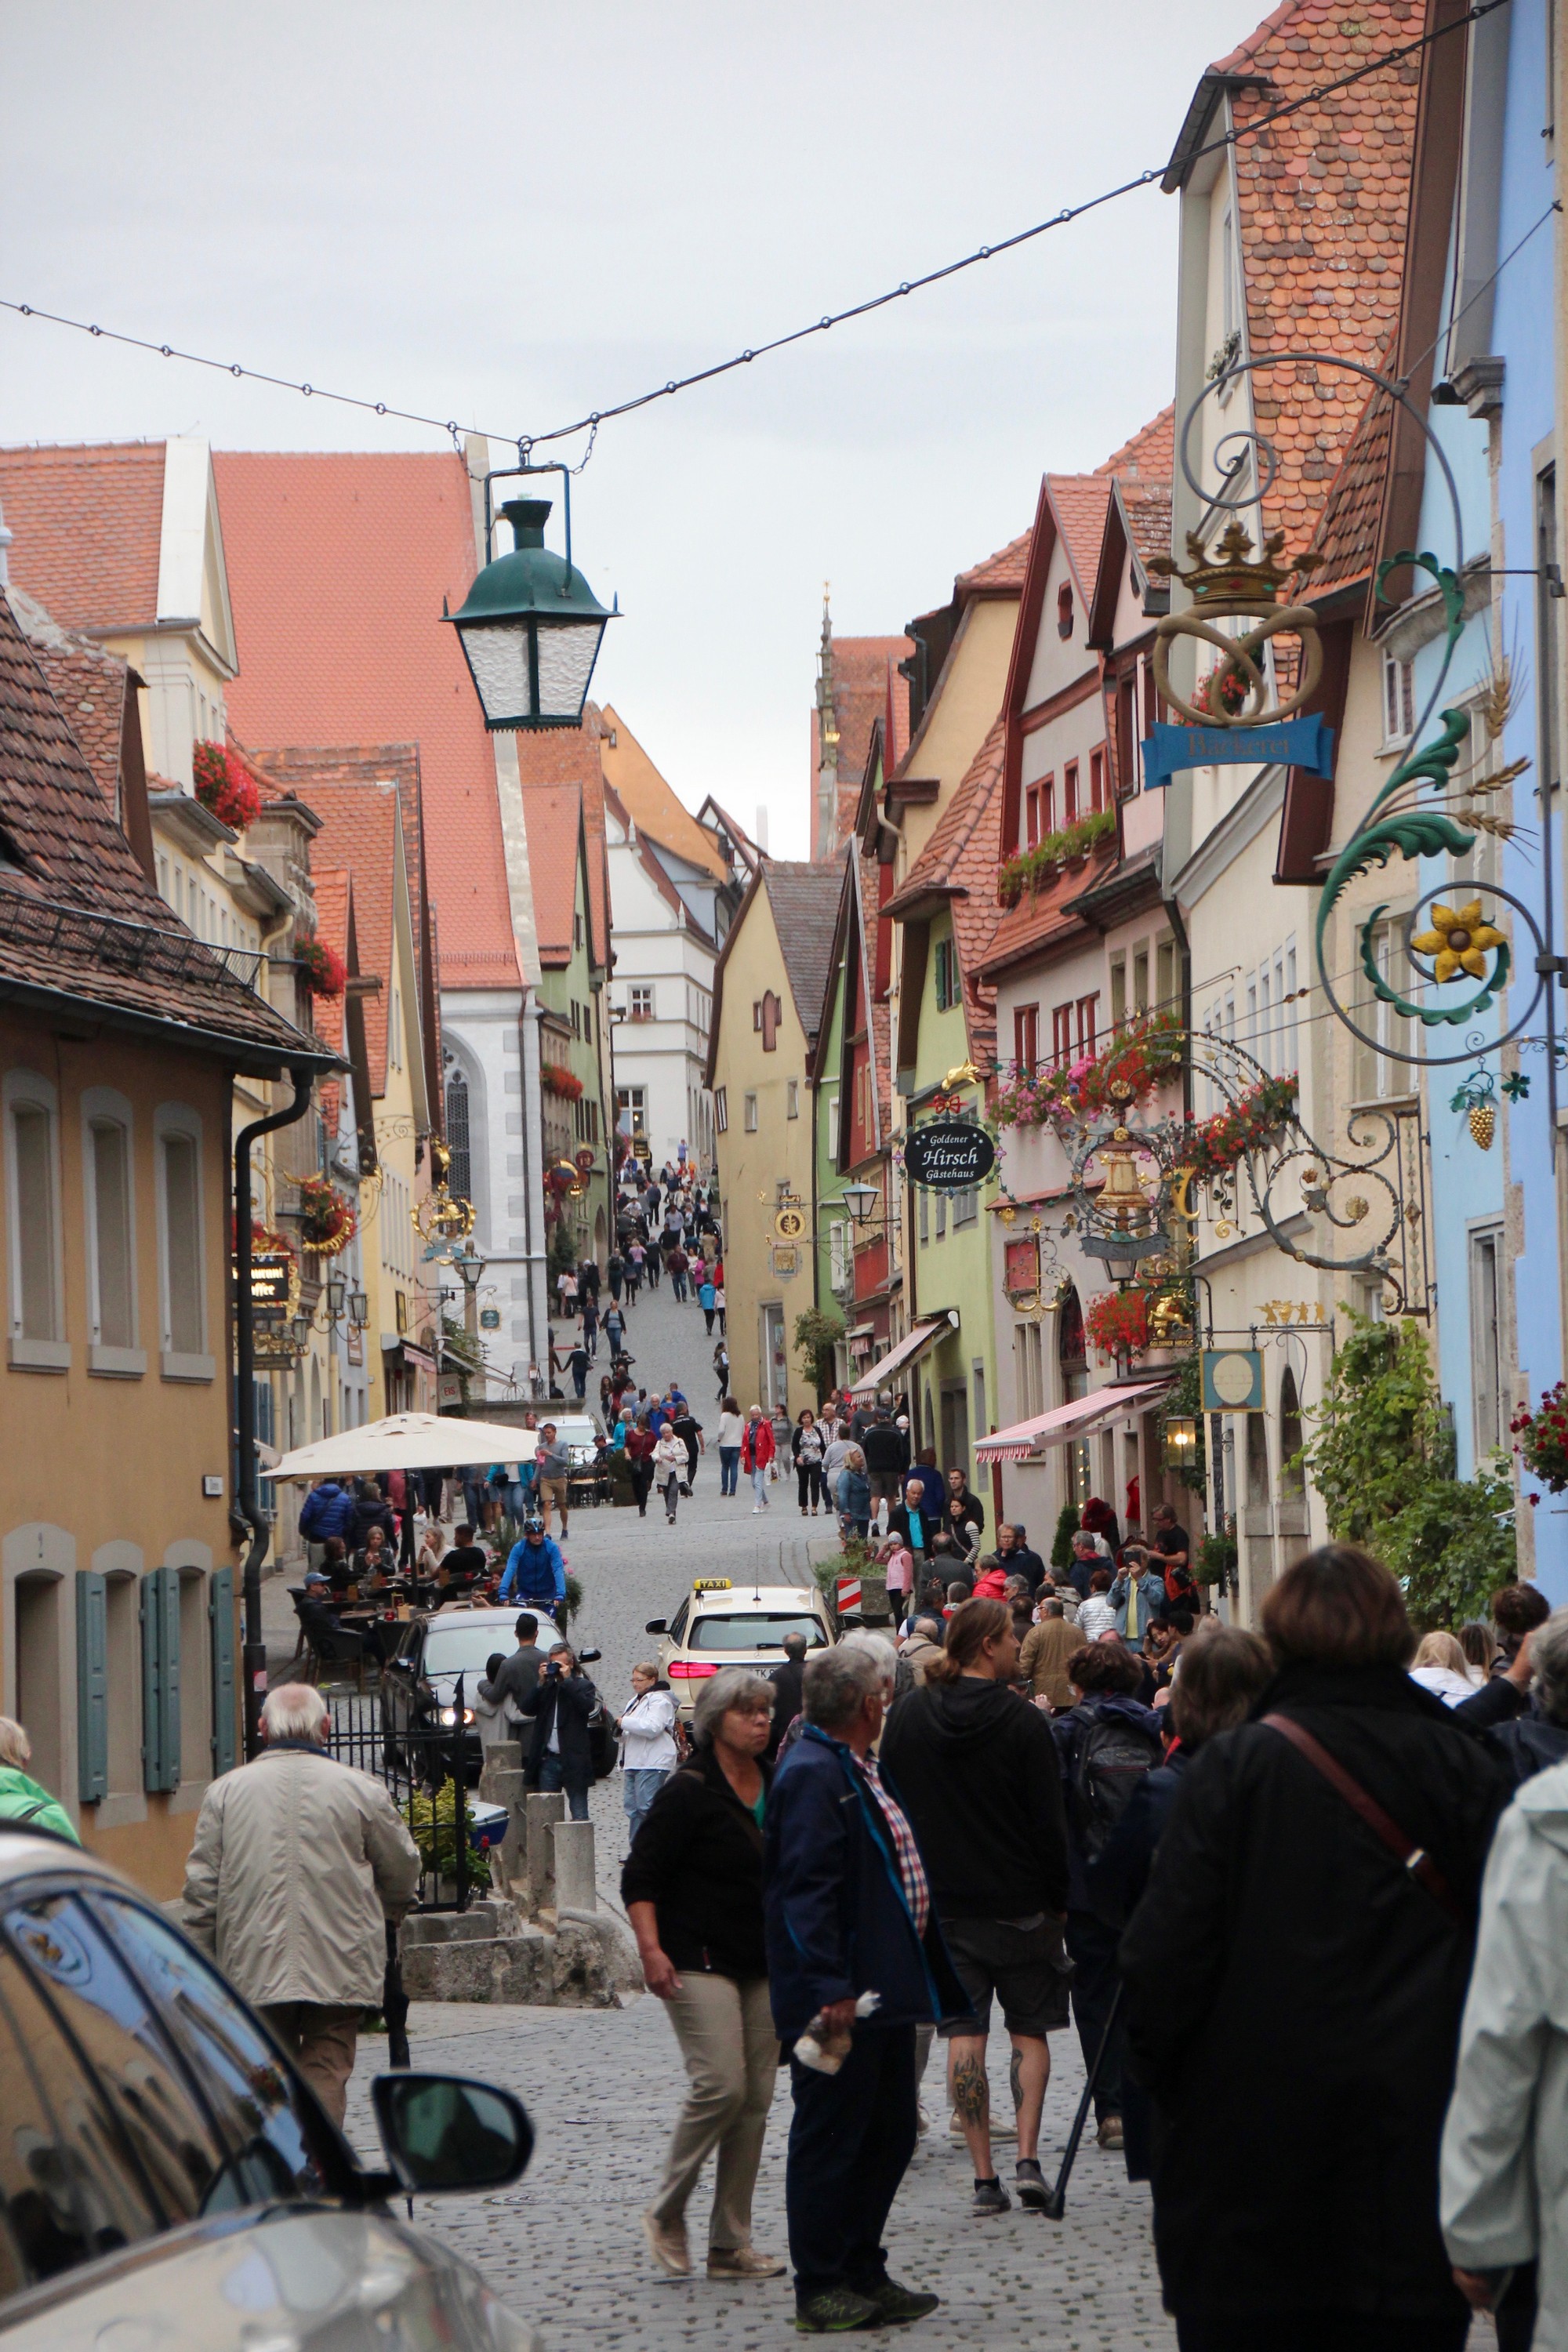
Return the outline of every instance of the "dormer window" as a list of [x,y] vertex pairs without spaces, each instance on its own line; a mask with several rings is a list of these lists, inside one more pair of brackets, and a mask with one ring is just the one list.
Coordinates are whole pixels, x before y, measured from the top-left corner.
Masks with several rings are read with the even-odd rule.
[[1074,625],[1074,604],[1071,584],[1064,583],[1058,590],[1057,604],[1057,625],[1059,638],[1067,640],[1072,635]]

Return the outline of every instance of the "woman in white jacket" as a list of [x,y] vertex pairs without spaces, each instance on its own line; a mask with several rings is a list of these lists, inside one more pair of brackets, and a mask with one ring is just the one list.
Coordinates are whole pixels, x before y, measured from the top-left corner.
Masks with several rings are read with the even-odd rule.
[[662,1428],[654,1453],[654,1483],[663,1493],[666,1503],[668,1525],[676,1525],[678,1499],[681,1485],[688,1475],[689,1459],[685,1443],[675,1433],[672,1423],[667,1419]]
[[631,1675],[634,1697],[618,1721],[622,1743],[623,1800],[632,1841],[660,1788],[679,1760],[675,1737],[676,1706],[669,1689],[660,1686],[658,1667],[650,1662],[635,1665]]
[[[1458,2285],[1474,2305],[1498,2307],[1499,2352],[1568,2352],[1568,1762],[1528,1779],[1500,1818],[1485,1874],[1478,1946],[1462,2024],[1457,2074],[1441,2150],[1441,2222]],[[1547,1704],[1559,1685],[1568,1690],[1568,1611],[1559,1611],[1531,1638],[1531,1661]],[[1532,2335],[1531,2265],[1535,2269]]]

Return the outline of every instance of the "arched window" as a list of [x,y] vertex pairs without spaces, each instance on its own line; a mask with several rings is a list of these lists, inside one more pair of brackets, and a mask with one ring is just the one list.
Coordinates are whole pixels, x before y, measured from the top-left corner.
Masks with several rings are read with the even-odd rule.
[[1074,625],[1074,603],[1071,584],[1064,582],[1058,589],[1057,606],[1057,623],[1058,636],[1065,641],[1071,636]]
[[[1087,1349],[1081,1305],[1076,1288],[1069,1287],[1061,1301],[1058,1315],[1058,1358],[1064,1375],[1087,1374]],[[1069,1387],[1066,1390],[1068,1396],[1082,1392]]]
[[445,1098],[446,1139],[451,1154],[447,1187],[454,1197],[471,1202],[471,1181],[469,1097],[467,1076],[458,1065],[451,1061],[447,1067]]
[[1282,1376],[1280,1392],[1280,1463],[1279,1484],[1282,1496],[1300,1496],[1305,1491],[1304,1475],[1300,1467],[1291,1468],[1292,1458],[1300,1452],[1304,1441],[1298,1386],[1293,1370],[1288,1366]]

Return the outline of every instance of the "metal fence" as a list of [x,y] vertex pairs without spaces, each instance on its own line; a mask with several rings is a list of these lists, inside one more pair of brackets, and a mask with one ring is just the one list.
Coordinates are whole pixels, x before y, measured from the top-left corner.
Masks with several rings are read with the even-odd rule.
[[335,1758],[383,1781],[418,1846],[422,1864],[417,1906],[427,1911],[465,1911],[468,1906],[473,1884],[489,1876],[471,1850],[473,1817],[467,1780],[473,1769],[472,1735],[464,1726],[464,1682],[459,1678],[454,1696],[452,1727],[388,1723],[382,1688],[334,1693],[330,1699],[329,1749]]

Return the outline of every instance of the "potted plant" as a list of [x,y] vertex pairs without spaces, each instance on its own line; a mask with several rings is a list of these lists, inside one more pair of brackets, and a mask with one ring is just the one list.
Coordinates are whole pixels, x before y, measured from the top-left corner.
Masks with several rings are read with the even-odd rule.
[[334,950],[314,933],[299,932],[294,940],[295,959],[302,984],[312,998],[335,999],[342,997],[347,983],[346,967]]
[[304,1247],[314,1255],[324,1257],[339,1255],[352,1242],[357,1229],[357,1216],[352,1205],[324,1175],[301,1178],[299,1184],[300,1233]]
[[1100,1354],[1121,1361],[1145,1353],[1150,1342],[1147,1294],[1142,1288],[1098,1292],[1089,1301],[1084,1315],[1084,1330],[1089,1340]]
[[262,798],[256,782],[223,743],[202,741],[195,744],[193,754],[193,777],[195,797],[218,821],[236,832],[243,832],[259,814]]
[[1568,1382],[1559,1381],[1551,1391],[1543,1391],[1536,1413],[1523,1407],[1510,1423],[1510,1432],[1518,1441],[1514,1449],[1528,1470],[1553,1494],[1568,1489]]

